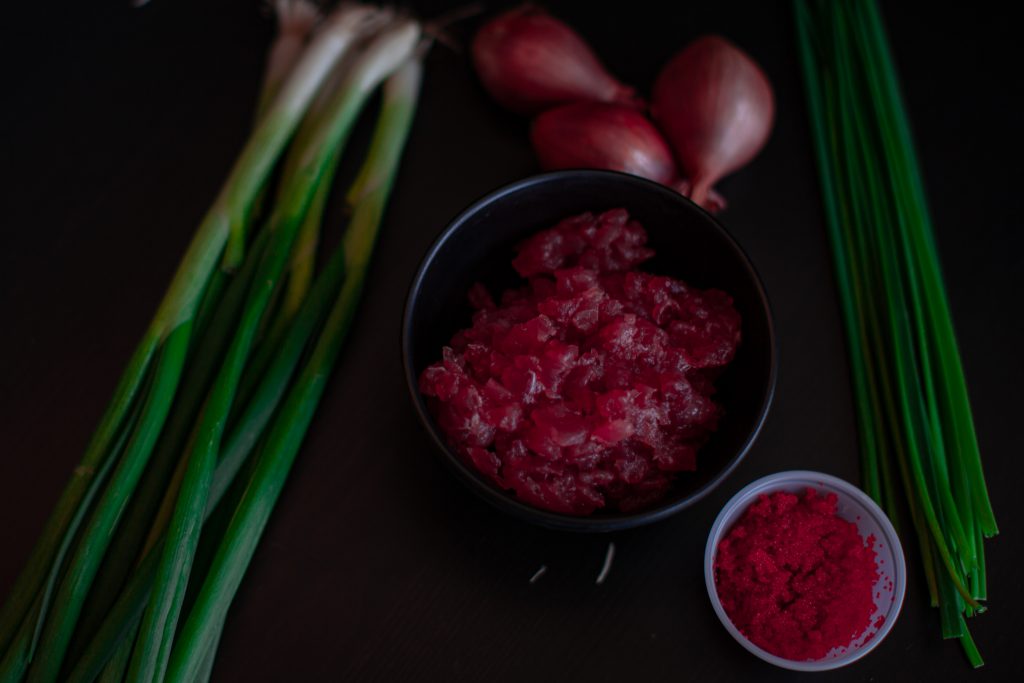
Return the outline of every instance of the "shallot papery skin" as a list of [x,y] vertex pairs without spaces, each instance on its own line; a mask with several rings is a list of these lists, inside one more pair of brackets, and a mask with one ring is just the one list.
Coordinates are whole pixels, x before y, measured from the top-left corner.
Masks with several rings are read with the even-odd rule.
[[769,81],[759,66],[746,53],[721,36],[709,35],[694,40],[664,66],[654,85],[651,107],[652,116],[666,136],[691,187],[690,198],[697,203],[714,208],[712,184],[751,161],[766,143],[774,121],[774,97]]
[[586,42],[566,24],[535,7],[525,5],[504,13],[485,24],[475,35],[472,46],[472,55],[475,68],[485,88],[499,104],[517,113],[532,115],[559,104],[578,101],[616,102],[639,105],[634,89],[621,83],[609,74]]
[[652,123],[641,113],[627,106],[594,102],[580,102],[560,106],[536,116],[531,129],[531,142],[542,168],[549,170],[584,168],[614,170],[642,177],[668,186],[677,186],[679,182],[676,166],[669,145]]

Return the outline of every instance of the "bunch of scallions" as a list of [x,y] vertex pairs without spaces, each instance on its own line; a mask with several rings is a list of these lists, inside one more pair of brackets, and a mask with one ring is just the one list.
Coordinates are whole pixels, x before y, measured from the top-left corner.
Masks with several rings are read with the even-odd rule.
[[[277,0],[280,34],[272,51],[254,129],[209,212],[202,221],[152,321],[119,382],[113,398],[0,614],[0,681],[207,681],[226,615],[304,437],[353,318],[420,89],[423,42],[418,22],[378,7],[345,2],[325,16],[305,0]],[[318,237],[334,172],[357,118],[377,90],[382,90],[378,117],[365,160],[347,195],[350,217],[339,246],[316,263]]]
[[972,666],[983,662],[964,620],[983,611],[987,595],[983,540],[998,533],[983,473],[968,396],[919,168],[891,52],[875,0],[795,0],[797,30],[837,283],[846,328],[862,455],[864,488],[894,519],[905,502],[920,551],[932,605],[939,608],[942,636],[959,639]]

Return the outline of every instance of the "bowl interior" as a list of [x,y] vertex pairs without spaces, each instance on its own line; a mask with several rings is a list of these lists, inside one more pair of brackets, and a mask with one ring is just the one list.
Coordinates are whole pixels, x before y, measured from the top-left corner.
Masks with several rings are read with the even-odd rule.
[[[652,521],[693,502],[721,480],[741,458],[759,430],[770,401],[774,384],[774,349],[769,309],[760,281],[745,254],[715,220],[680,195],[654,183],[623,174],[595,171],[570,171],[534,177],[500,190],[469,208],[452,223],[427,254],[410,292],[403,335],[407,377],[418,409],[431,432],[463,476],[516,505],[515,498],[469,468],[444,446],[444,441],[415,385],[424,368],[439,359],[441,351],[456,330],[471,325],[471,312],[466,293],[475,282],[482,282],[496,297],[503,289],[523,284],[511,265],[515,246],[525,238],[573,214],[623,207],[644,226],[657,256],[642,267],[650,272],[673,276],[701,288],[719,288],[732,295],[742,319],[742,342],[735,359],[719,379],[717,399],[726,409],[718,431],[699,453],[697,472],[681,473],[668,497],[655,509],[632,514],[601,513],[585,518],[545,513],[532,516],[533,521],[566,528],[622,528],[624,520]],[[486,498],[499,502],[488,492]]]
[[[774,474],[754,482],[742,490],[726,504],[711,530],[705,555],[705,573],[709,595],[716,612],[729,632],[748,650],[764,660],[781,667],[802,671],[817,671],[837,668],[851,663],[862,657],[882,641],[892,627],[900,611],[905,591],[905,562],[900,541],[884,512],[863,492],[851,484],[832,476],[810,471],[794,471]],[[715,555],[721,540],[749,507],[759,496],[781,491],[801,493],[809,487],[821,493],[835,493],[837,497],[837,515],[856,524],[862,538],[873,537],[879,573],[874,589],[875,610],[869,628],[847,647],[835,648],[823,659],[811,661],[793,661],[776,656],[751,643],[733,624],[719,601],[715,587],[713,570]]]

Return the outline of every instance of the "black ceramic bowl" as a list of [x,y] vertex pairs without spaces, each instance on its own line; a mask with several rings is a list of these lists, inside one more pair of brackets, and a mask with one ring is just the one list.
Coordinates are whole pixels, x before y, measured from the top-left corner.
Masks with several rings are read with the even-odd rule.
[[[491,504],[522,519],[551,528],[581,531],[613,531],[661,520],[695,503],[723,481],[744,457],[761,428],[773,396],[776,372],[776,355],[770,309],[762,284],[746,254],[715,219],[680,194],[654,183],[632,176],[604,171],[574,170],[535,176],[506,186],[470,206],[447,227],[425,256],[410,289],[403,320],[402,345],[406,378],[416,409],[446,463],[466,485]],[[736,356],[717,381],[717,397],[725,413],[718,430],[699,452],[696,472],[679,474],[670,492],[657,506],[633,513],[600,512],[585,518],[555,513],[528,505],[472,469],[448,446],[418,389],[418,378],[426,367],[438,359],[454,332],[471,324],[471,311],[466,294],[474,282],[483,282],[493,294],[523,283],[511,266],[515,245],[533,233],[552,226],[560,219],[587,211],[595,212],[624,206],[645,228],[657,256],[643,265],[646,271],[672,276],[700,288],[718,288],[732,295],[742,319],[742,342]]]

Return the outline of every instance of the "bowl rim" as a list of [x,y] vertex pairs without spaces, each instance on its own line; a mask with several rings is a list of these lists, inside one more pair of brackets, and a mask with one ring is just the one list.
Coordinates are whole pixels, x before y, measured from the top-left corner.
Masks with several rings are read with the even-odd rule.
[[[876,502],[862,490],[853,484],[836,476],[810,470],[787,470],[763,476],[740,489],[722,508],[711,527],[705,549],[704,563],[705,585],[714,611],[730,635],[748,651],[764,661],[779,667],[794,671],[811,672],[834,670],[857,662],[881,643],[889,633],[900,615],[905,598],[907,573],[906,563],[901,541],[889,518]],[[854,651],[849,650],[843,656],[831,659],[809,660],[790,660],[768,652],[752,642],[735,626],[722,605],[715,586],[713,564],[718,544],[727,531],[724,527],[727,519],[742,505],[749,505],[752,494],[772,493],[789,484],[805,480],[816,481],[843,492],[862,508],[864,513],[871,516],[878,525],[893,556],[893,601],[884,621],[870,640]]]
[[[404,375],[417,415],[448,466],[464,484],[480,497],[497,508],[518,518],[550,529],[600,533],[627,529],[660,521],[700,501],[725,480],[745,458],[761,432],[773,402],[776,389],[779,359],[773,311],[761,277],[748,255],[731,234],[716,218],[681,194],[652,181],[616,171],[577,169],[537,174],[506,184],[476,200],[452,219],[433,242],[422,258],[408,290],[402,316],[401,345]],[[601,516],[579,517],[540,509],[518,500],[481,479],[445,443],[419,391],[410,341],[414,307],[430,265],[449,239],[470,219],[488,206],[505,197],[540,185],[587,177],[602,178],[635,185],[673,202],[685,202],[701,214],[729,245],[753,281],[766,322],[769,358],[768,380],[754,426],[736,452],[719,472],[691,494],[673,502],[635,513],[611,513]]]

